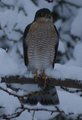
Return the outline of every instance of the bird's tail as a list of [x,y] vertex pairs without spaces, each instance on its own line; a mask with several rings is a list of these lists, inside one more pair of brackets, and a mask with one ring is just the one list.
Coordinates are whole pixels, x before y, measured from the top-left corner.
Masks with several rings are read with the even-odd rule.
[[53,89],[49,89],[48,91],[48,89],[44,89],[40,91],[33,92],[30,94],[28,96],[27,101],[26,99],[25,103],[33,105],[36,105],[38,102],[43,105],[55,105],[59,104],[59,100],[55,86]]

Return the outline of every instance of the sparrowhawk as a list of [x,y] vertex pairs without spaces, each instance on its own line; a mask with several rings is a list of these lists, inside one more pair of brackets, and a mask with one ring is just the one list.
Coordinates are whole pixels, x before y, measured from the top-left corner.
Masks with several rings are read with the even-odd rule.
[[[51,11],[45,8],[38,10],[35,15],[34,21],[31,23],[25,28],[23,42],[24,60],[25,64],[28,68],[28,70],[33,72],[34,73],[36,78],[38,74],[41,76],[44,81],[46,81],[46,75],[45,70],[48,68],[54,68],[54,64],[56,59],[56,57],[58,46],[59,41],[58,32],[55,26],[54,27],[53,18]],[[45,87],[45,88],[41,93],[41,91],[35,94],[29,96],[28,100],[31,104],[39,102],[43,104],[55,104],[59,103],[58,97],[57,94],[55,86],[53,89],[49,89]]]

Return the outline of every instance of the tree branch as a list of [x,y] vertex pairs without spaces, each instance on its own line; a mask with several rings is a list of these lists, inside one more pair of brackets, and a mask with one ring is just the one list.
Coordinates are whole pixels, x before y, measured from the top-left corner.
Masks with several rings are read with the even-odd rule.
[[63,114],[65,112],[58,109],[60,108],[56,107],[55,106],[55,110],[51,110],[46,108],[35,108],[26,107],[22,108],[18,108],[21,110],[10,115],[6,115],[6,114],[0,116],[0,118],[2,118],[7,120],[18,117],[22,114],[20,113],[22,113],[26,110],[29,112],[33,111],[34,113],[38,111],[42,111],[49,112],[52,114],[53,113],[59,113]]
[[[67,79],[63,80],[55,78],[47,78],[47,82],[52,85],[57,86],[62,86],[72,88],[77,88],[82,89],[82,85],[81,80],[77,80]],[[10,83],[23,84],[37,84],[41,81],[42,82],[41,78],[38,78],[37,82],[36,80],[33,79],[35,78],[27,78],[19,76],[10,76],[8,77],[3,77],[1,81],[2,82]]]
[[[3,91],[8,93],[9,95],[13,95],[13,96],[18,98],[21,104],[21,107],[18,108],[16,112],[10,115],[8,115],[4,114],[0,116],[0,118],[3,118],[7,120],[18,117],[26,110],[29,112],[33,111],[35,113],[37,111],[44,111],[52,113],[50,114],[56,113],[65,114],[64,111],[60,110],[56,105],[54,110],[52,110],[44,108],[35,108],[34,107],[32,108],[23,106],[25,105],[21,103],[23,102],[20,101],[25,99],[25,95],[23,96],[18,95],[5,89],[1,87],[0,86],[0,90],[4,90]],[[52,78],[48,78],[47,81],[51,84],[57,86],[62,86],[74,88],[78,88],[82,89],[82,85],[80,81],[69,79],[62,80],[60,79]],[[32,78],[28,78],[17,76],[11,76],[9,77],[3,77],[1,82],[11,83],[22,84],[37,84],[39,80],[40,80],[42,79],[38,78],[38,81],[36,81]],[[30,95],[28,94],[26,97],[27,97]]]

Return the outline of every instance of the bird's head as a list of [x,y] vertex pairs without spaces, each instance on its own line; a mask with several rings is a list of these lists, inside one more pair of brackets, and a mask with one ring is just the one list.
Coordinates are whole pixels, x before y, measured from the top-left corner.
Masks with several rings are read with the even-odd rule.
[[33,20],[41,19],[42,20],[49,21],[53,22],[53,19],[52,14],[50,10],[46,8],[44,8],[39,10],[38,10],[35,15],[35,19]]

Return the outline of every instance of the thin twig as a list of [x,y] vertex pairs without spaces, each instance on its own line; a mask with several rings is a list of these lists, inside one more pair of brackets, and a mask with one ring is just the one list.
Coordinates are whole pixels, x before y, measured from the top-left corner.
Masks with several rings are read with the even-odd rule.
[[[61,112],[59,113],[64,113],[64,112],[59,110],[59,108],[54,107],[57,109],[55,110],[51,110],[44,108],[35,108],[25,107],[21,109],[21,110],[10,115],[8,115],[4,114],[0,116],[0,118],[6,119],[7,120],[18,117],[26,110],[29,112],[33,111],[33,115],[32,120],[34,120],[34,116],[36,111],[42,111],[54,113],[59,112],[57,113]],[[20,109],[20,108],[19,107],[19,109]]]

